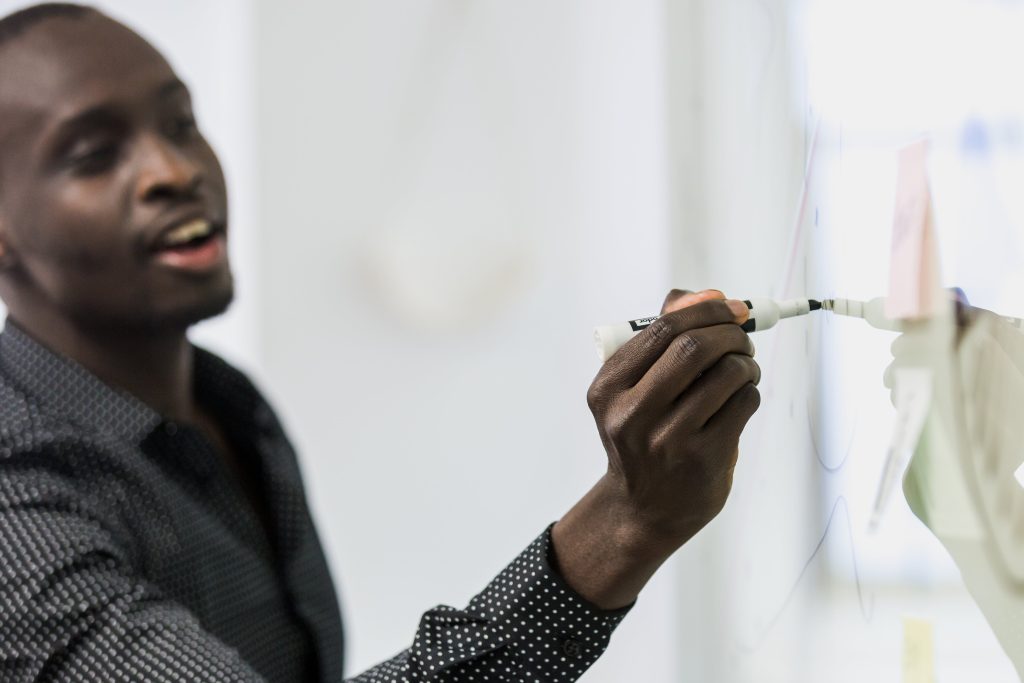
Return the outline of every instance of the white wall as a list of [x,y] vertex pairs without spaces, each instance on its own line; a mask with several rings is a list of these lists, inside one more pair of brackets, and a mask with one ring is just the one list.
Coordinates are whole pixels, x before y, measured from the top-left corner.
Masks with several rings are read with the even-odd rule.
[[[266,0],[259,5],[261,146],[262,338],[269,387],[300,446],[316,511],[341,588],[349,633],[351,674],[409,645],[421,612],[439,603],[462,605],[551,521],[557,520],[603,471],[604,455],[585,404],[585,391],[597,368],[591,337],[593,324],[655,312],[669,286],[662,28],[660,2],[343,2],[282,3]],[[641,601],[587,681],[675,680],[671,575],[663,575]]]

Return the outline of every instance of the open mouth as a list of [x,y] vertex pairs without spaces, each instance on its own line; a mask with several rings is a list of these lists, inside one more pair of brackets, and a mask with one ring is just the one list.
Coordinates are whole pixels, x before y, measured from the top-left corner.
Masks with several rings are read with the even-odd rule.
[[164,265],[179,269],[198,271],[205,270],[218,264],[226,257],[224,229],[203,218],[196,218],[183,223],[164,233],[154,247],[155,259]]
[[206,219],[198,218],[189,221],[167,232],[156,246],[156,251],[173,251],[184,252],[202,247],[220,231]]

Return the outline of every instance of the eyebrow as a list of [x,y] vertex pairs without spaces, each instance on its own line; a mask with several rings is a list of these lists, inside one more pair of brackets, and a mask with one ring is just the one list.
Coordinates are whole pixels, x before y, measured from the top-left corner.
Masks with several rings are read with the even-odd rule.
[[[74,135],[81,131],[115,124],[120,120],[119,107],[110,103],[103,103],[88,108],[72,115],[58,123],[50,139],[55,142],[51,150],[58,154]],[[167,99],[179,93],[190,94],[187,87],[179,78],[172,78],[156,88],[153,93],[157,99]]]
[[103,104],[89,108],[74,115],[59,123],[54,132],[50,137],[51,143],[50,147],[53,154],[61,154],[74,139],[76,135],[82,132],[116,124],[120,118],[116,107],[108,104]]
[[187,86],[179,78],[172,78],[157,88],[156,93],[157,97],[164,98],[182,92],[187,95],[189,94]]

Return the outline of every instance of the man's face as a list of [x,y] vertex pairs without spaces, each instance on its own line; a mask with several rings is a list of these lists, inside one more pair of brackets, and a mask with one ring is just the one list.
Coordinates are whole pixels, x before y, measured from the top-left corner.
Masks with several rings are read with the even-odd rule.
[[195,125],[188,92],[159,53],[135,33],[97,13],[79,19],[48,19],[0,47],[0,244],[6,252],[0,285],[13,315],[23,318],[38,313],[40,306],[79,325],[128,330],[182,328],[226,309],[234,290],[226,253],[227,208],[224,176],[214,153]]

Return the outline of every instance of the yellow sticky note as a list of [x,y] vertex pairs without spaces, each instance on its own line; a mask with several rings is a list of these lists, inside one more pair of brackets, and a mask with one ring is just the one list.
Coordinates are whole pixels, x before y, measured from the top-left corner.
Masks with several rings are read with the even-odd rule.
[[906,617],[903,619],[904,630],[903,659],[903,683],[935,683],[934,652],[934,639],[932,623],[924,620]]
[[937,243],[931,194],[927,174],[928,142],[922,141],[903,148],[899,154],[898,173],[892,235],[889,294],[886,300],[886,316],[897,319],[918,319],[928,317],[935,312],[940,299],[940,280]]

